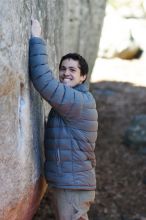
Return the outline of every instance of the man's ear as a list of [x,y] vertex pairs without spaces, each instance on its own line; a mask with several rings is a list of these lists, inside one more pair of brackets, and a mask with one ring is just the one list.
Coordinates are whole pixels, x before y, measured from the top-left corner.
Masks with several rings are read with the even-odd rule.
[[81,76],[82,78],[82,82],[84,82],[86,80],[87,76],[88,75],[83,75]]

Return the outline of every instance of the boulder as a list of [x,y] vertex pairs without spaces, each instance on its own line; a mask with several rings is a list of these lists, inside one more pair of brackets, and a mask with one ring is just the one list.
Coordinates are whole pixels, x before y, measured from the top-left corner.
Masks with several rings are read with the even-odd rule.
[[[104,21],[101,39],[100,43],[99,54],[98,52],[99,57],[110,58],[118,57],[119,58],[124,59],[128,59],[139,58],[141,54],[146,51],[145,41],[146,35],[146,26],[145,19],[146,15],[145,6],[146,4],[144,0],[140,1],[135,0],[131,2],[126,0],[124,1],[115,0],[115,1],[108,3],[106,9],[106,15]],[[145,55],[144,53],[142,54]]]
[[124,143],[132,149],[134,149],[138,150],[138,152],[145,154],[146,154],[146,115],[138,115],[134,117],[131,122],[125,133],[124,139]]
[[100,43],[99,57],[110,58],[119,57],[117,58],[126,59],[132,59],[138,56],[142,50],[140,43],[134,38],[132,28],[134,26],[134,22],[133,24],[127,21],[127,19],[120,17],[117,13],[113,13],[106,16],[104,22],[101,40]]
[[0,220],[31,220],[46,189],[46,185],[43,173],[44,152],[43,147],[44,125],[45,118],[51,108],[38,94],[34,89],[29,79],[28,68],[28,42],[30,37],[31,15],[38,19],[42,26],[42,33],[47,43],[48,57],[48,61],[51,68],[57,77],[57,69],[60,58],[65,52],[70,50],[80,52],[87,57],[91,68],[96,57],[102,22],[104,14],[105,1],[91,1],[62,0],[58,1],[46,0],[41,1],[29,0],[21,0],[7,1],[1,0],[0,3],[1,12],[0,17],[1,22],[0,31],[0,109],[1,113],[0,122],[0,197]]
[[65,18],[64,33],[64,53],[71,51],[74,51],[82,54],[88,61],[90,72],[90,74],[95,61],[95,57],[97,57],[97,53],[99,42],[103,21],[103,17],[105,10],[105,0],[98,1],[96,0],[91,0],[87,1],[81,0],[80,1],[76,0],[72,1],[70,0],[69,4],[65,4],[66,10],[65,8],[66,14],[64,15],[68,18]]

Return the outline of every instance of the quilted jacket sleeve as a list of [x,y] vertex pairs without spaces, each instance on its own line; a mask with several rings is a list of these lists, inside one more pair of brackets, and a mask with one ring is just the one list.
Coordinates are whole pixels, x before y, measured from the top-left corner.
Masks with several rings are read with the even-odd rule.
[[29,44],[29,66],[30,76],[34,86],[36,89],[45,100],[50,103],[50,105],[58,111],[62,116],[73,117],[79,115],[81,110],[83,106],[83,96],[82,92],[77,91],[74,89],[64,85],[54,78],[52,72],[49,67],[48,62],[48,58],[46,50],[46,46],[44,40],[40,38],[34,37],[30,39]]

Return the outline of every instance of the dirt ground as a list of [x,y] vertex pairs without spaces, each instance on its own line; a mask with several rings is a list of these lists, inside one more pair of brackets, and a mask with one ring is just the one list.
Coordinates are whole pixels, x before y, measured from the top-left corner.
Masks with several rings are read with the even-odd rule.
[[[138,153],[136,150],[129,148],[124,144],[124,134],[132,118],[138,114],[146,114],[146,95],[145,64],[143,60],[128,61],[116,60],[109,61],[101,60],[96,65],[92,79],[91,90],[96,100],[98,113],[99,113],[99,129],[97,142],[95,151],[97,160],[96,172],[97,182],[97,186],[95,203],[91,208],[89,215],[89,220],[146,220],[146,155]],[[40,205],[40,207],[33,220],[54,220],[54,214],[50,207],[51,201],[51,193],[46,193],[46,194]]]

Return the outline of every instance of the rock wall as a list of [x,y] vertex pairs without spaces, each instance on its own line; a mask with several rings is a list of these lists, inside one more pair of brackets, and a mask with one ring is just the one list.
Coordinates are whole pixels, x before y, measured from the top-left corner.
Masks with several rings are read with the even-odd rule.
[[102,0],[98,1],[99,0],[80,0],[80,5],[78,0],[71,1],[71,0],[65,5],[66,17],[67,15],[68,19],[65,19],[65,25],[64,38],[65,42],[64,45],[64,49],[65,53],[71,50],[83,54],[88,61],[90,71],[92,70],[95,60],[95,58],[97,55],[98,46],[100,37],[100,32],[102,24],[105,5],[106,1]]
[[31,15],[39,19],[42,25],[43,35],[47,42],[49,58],[49,64],[56,75],[57,67],[61,56],[69,50],[81,52],[83,56],[89,58],[89,65],[92,68],[97,52],[102,22],[104,14],[105,0],[100,1],[96,0],[92,1],[60,0],[61,1],[53,0],[19,0],[9,1],[0,0],[1,13],[0,17],[1,21],[0,32],[0,110],[0,182],[0,219],[5,220],[27,220],[31,219],[37,208],[40,200],[45,192],[46,186],[43,176],[43,144],[44,120],[46,113],[46,105],[34,89],[29,80],[28,73],[28,42],[30,35],[30,21]]

